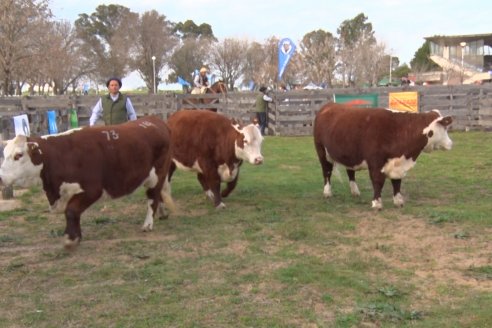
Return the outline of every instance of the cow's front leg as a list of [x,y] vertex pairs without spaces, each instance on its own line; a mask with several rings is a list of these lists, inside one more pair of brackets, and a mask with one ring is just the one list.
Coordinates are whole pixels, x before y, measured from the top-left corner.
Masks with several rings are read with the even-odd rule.
[[214,201],[214,196],[212,191],[211,190],[210,186],[209,186],[205,176],[201,173],[197,173],[197,178],[205,194],[210,200]]
[[404,204],[404,199],[400,191],[401,187],[401,179],[391,179],[392,184],[393,188],[393,199],[394,205],[398,207],[402,207]]
[[80,193],[73,196],[68,202],[65,211],[66,222],[65,235],[65,240],[64,244],[66,249],[71,249],[75,247],[81,242],[82,236],[80,222],[81,217],[82,213],[100,197],[101,193],[93,195],[89,195],[86,193]]
[[205,176],[204,177],[204,181],[205,179],[204,185],[208,186],[209,189],[206,192],[209,197],[214,202],[214,206],[218,209],[225,208],[225,204],[222,201],[221,192],[220,194],[221,181],[220,177],[217,172],[216,174],[215,172],[209,175]]
[[382,190],[384,185],[386,176],[382,173],[381,172],[376,165],[376,168],[372,167],[369,167],[370,175],[371,180],[373,188],[373,193],[372,208],[380,210],[383,208],[381,197]]
[[239,169],[238,171],[235,178],[231,181],[227,183],[226,188],[222,191],[221,196],[224,198],[226,198],[235,188],[237,184],[239,176]]
[[79,244],[82,237],[81,231],[80,222],[81,213],[75,210],[66,208],[68,209],[65,212],[66,219],[65,238],[64,244],[65,248],[69,249],[73,249]]
[[355,180],[355,171],[350,169],[348,169],[346,170],[349,180],[349,184],[352,196],[360,196],[360,192],[359,189]]

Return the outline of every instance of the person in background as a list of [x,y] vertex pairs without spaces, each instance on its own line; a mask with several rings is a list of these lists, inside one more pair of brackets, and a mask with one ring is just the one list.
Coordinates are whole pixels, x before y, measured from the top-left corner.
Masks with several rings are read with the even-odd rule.
[[262,135],[265,135],[265,130],[267,126],[268,103],[274,101],[271,97],[267,95],[267,87],[263,86],[259,88],[260,94],[257,96],[255,106],[256,118],[257,118],[260,129]]
[[137,116],[134,108],[128,96],[124,95],[119,91],[122,85],[121,79],[113,77],[113,78],[108,79],[106,85],[109,91],[108,95],[101,97],[92,110],[91,116],[89,120],[89,125],[91,126],[95,125],[96,121],[101,118],[104,120],[105,125],[121,124],[130,120],[136,120]]
[[203,94],[206,92],[206,88],[209,86],[207,74],[208,70],[204,67],[202,67],[199,72],[200,73],[196,75],[194,79],[194,87],[191,93],[194,94]]

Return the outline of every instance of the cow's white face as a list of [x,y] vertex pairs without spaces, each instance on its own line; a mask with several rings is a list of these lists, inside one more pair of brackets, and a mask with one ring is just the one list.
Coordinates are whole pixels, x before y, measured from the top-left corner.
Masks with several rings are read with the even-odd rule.
[[423,134],[425,134],[428,139],[427,144],[424,148],[424,152],[430,152],[434,150],[440,149],[449,150],[452,148],[452,140],[449,138],[447,129],[452,122],[452,118],[448,116],[449,117],[440,117],[435,120],[427,127],[423,130]]
[[0,169],[0,178],[3,184],[8,185],[16,185],[22,187],[26,187],[40,181],[40,173],[43,166],[42,164],[38,165],[34,165],[29,154],[29,149],[40,152],[39,146],[35,143],[28,143],[26,137],[22,135],[18,135],[13,139],[8,141],[4,149],[4,159]]
[[235,147],[235,151],[236,157],[243,160],[255,165],[261,164],[263,161],[263,157],[261,153],[261,146],[263,139],[260,131],[257,127],[252,124],[250,124],[238,131],[243,135],[243,145],[238,144],[238,142],[236,139]]

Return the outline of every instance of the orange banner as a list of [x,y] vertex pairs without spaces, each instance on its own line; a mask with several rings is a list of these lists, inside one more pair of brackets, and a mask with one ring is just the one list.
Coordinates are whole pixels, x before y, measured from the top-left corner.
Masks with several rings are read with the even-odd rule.
[[389,108],[395,110],[413,112],[419,112],[418,99],[418,92],[389,92]]

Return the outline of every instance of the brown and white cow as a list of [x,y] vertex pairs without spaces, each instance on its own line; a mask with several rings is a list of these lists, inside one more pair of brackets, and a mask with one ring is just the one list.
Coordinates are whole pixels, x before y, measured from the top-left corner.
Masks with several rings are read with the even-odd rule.
[[[174,144],[173,153],[173,164],[170,171],[170,180],[175,168],[197,172],[198,179],[207,196],[214,202],[215,207],[220,208],[225,207],[221,197],[227,197],[237,184],[240,166],[244,160],[256,166],[264,161],[260,151],[263,138],[258,128],[252,124],[242,127],[233,121],[220,114],[208,111],[192,110],[183,110],[175,113],[169,117],[167,122],[171,131]],[[227,183],[226,189],[221,192],[221,182]]]
[[314,131],[314,141],[316,150],[322,169],[325,184],[323,193],[325,197],[332,197],[330,181],[334,163],[338,163],[346,167],[350,183],[350,187],[352,195],[360,195],[359,190],[355,181],[355,170],[368,169],[374,192],[372,203],[372,208],[382,209],[381,193],[386,177],[390,178],[393,186],[393,201],[396,206],[403,206],[404,200],[400,192],[401,180],[415,164],[418,157],[422,151],[429,152],[436,149],[441,149],[451,150],[452,142],[448,136],[447,129],[452,122],[452,117],[442,117],[437,110],[425,113],[411,113],[397,112],[380,108],[357,108],[333,103],[323,106],[315,118]]
[[164,214],[163,202],[172,207],[172,200],[166,178],[171,164],[171,145],[170,132],[165,122],[157,117],[151,116],[119,125],[87,127],[68,131],[57,135],[40,137],[27,137],[20,135],[8,141],[4,151],[4,161],[0,168],[0,177],[3,184],[10,185],[27,186],[37,181],[41,182],[52,210],[56,212],[64,212],[66,218],[65,247],[75,246],[80,240],[82,236],[80,225],[81,214],[105,194],[114,199],[131,193],[141,186],[147,189],[148,206],[147,214],[142,229],[146,231],[153,229],[153,218]]

